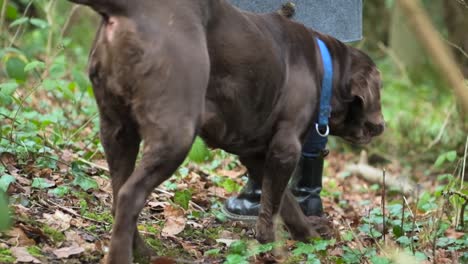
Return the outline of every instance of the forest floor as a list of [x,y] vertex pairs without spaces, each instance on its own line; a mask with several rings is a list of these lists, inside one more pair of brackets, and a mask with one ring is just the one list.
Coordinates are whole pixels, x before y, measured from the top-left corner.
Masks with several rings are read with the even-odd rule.
[[[138,228],[158,256],[167,256],[179,263],[461,263],[467,259],[467,237],[465,232],[456,231],[442,208],[448,204],[443,199],[421,198],[416,208],[414,197],[404,197],[396,192],[389,191],[385,198],[387,204],[385,208],[385,233],[382,212],[382,188],[377,184],[370,183],[355,175],[345,172],[345,166],[359,160],[355,155],[332,152],[326,162],[323,197],[325,215],[323,219],[331,230],[323,239],[312,240],[308,244],[291,241],[280,225],[278,242],[261,246],[254,240],[254,224],[228,221],[220,209],[224,200],[237,192],[245,181],[245,168],[240,165],[235,157],[218,151],[212,162],[200,164],[188,163],[179,169],[174,177],[152,193],[141,215]],[[65,150],[58,154],[57,170],[43,169],[34,166],[34,161],[19,163],[17,157],[9,153],[2,153],[1,160],[7,173],[16,178],[7,186],[14,215],[14,226],[0,236],[0,263],[101,263],[108,249],[112,224],[111,208],[112,194],[105,161],[99,159],[85,165],[85,169],[77,170],[72,152]],[[397,163],[386,165],[388,173],[397,175],[402,170]],[[438,184],[428,181],[420,186],[428,193],[435,191]],[[159,260],[154,263],[172,263]]]

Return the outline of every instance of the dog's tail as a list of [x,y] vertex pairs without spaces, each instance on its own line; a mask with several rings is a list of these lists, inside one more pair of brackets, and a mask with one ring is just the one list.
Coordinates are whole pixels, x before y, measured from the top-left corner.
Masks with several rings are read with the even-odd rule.
[[103,15],[111,15],[124,12],[124,11],[128,5],[129,0],[67,0],[69,1],[77,4],[89,6],[90,7],[97,12]]
[[296,10],[296,6],[295,4],[291,2],[288,2],[282,5],[280,10],[278,10],[278,13],[283,16],[287,18],[292,18],[295,16]]

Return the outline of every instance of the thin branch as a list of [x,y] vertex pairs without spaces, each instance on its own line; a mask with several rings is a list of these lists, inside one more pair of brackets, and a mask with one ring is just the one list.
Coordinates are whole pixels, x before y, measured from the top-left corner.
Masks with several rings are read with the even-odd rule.
[[413,31],[419,39],[421,43],[433,60],[435,65],[439,68],[441,75],[446,79],[453,91],[456,98],[462,109],[460,112],[464,128],[466,128],[468,117],[468,90],[464,82],[464,77],[447,46],[442,39],[439,32],[434,27],[430,19],[418,1],[410,0],[398,0],[398,3],[401,10],[406,16]]
[[430,144],[427,148],[426,150],[428,150],[430,149],[438,143],[442,138],[447,127],[449,123],[449,121],[453,113],[454,113],[456,109],[454,106],[449,112],[446,117],[442,126],[437,136]]
[[4,27],[6,11],[9,1],[10,0],[4,0],[3,3],[0,13],[0,30],[3,31],[3,27]]

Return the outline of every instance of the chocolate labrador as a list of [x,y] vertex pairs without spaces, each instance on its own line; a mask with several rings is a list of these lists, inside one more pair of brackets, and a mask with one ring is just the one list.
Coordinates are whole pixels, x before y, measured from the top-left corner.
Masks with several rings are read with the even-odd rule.
[[[274,241],[273,217],[280,213],[294,238],[303,239],[316,234],[286,187],[300,156],[302,144],[317,118],[323,71],[322,62],[316,38],[323,40],[332,54],[334,69],[332,108],[330,123],[331,133],[356,143],[368,143],[372,137],[381,134],[384,128],[380,102],[381,79],[378,70],[370,58],[362,52],[292,21],[279,13],[259,15],[241,11],[224,0],[69,0],[76,3],[87,5],[103,16],[90,57],[89,71],[100,113],[101,136],[112,178],[114,223],[108,263],[131,263],[133,253],[147,253],[136,228],[139,214],[152,190],[169,178],[184,160],[196,135],[200,135],[209,145],[238,155],[253,175],[263,178],[261,209],[257,224],[257,239],[261,242]],[[135,164],[141,140],[144,143],[142,160],[135,169]]]

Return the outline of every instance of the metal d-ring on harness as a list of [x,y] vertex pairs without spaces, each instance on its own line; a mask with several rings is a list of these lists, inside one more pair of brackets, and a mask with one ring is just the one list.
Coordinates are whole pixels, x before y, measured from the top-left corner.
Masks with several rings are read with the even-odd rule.
[[323,137],[327,137],[330,133],[329,123],[329,118],[331,114],[331,101],[333,89],[333,64],[331,55],[329,50],[325,43],[320,39],[316,38],[320,51],[322,59],[323,65],[323,74],[321,95],[319,112],[318,121],[315,127],[318,134]]

